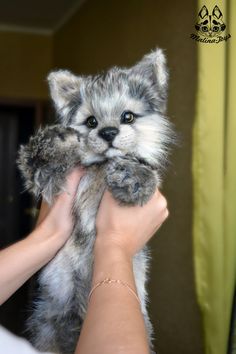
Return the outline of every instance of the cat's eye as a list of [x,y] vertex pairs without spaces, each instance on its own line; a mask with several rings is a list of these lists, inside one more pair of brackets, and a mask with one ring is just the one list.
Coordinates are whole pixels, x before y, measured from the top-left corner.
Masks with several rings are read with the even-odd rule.
[[135,114],[130,111],[124,111],[121,116],[121,123],[128,124],[130,124],[134,122],[135,118]]
[[207,32],[208,31],[208,27],[207,26],[203,26],[202,29],[202,31]]
[[86,123],[87,127],[92,128],[90,129],[95,128],[96,128],[98,124],[98,123],[95,117],[93,116],[89,116],[91,117],[88,117],[85,123]]
[[217,26],[213,26],[212,30],[215,32],[218,32],[219,31],[219,27]]

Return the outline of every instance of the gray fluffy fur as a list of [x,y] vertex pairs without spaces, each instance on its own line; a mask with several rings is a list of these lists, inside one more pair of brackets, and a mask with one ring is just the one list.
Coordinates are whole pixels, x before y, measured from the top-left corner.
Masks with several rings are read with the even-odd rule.
[[[76,76],[69,72],[61,70],[49,74],[48,79],[52,98],[60,118],[59,124],[41,129],[31,138],[26,146],[21,146],[18,163],[25,180],[25,186],[37,197],[41,195],[50,203],[63,188],[66,176],[76,165],[81,164],[87,167],[87,173],[82,179],[78,189],[73,211],[75,226],[70,239],[54,258],[39,274],[39,291],[38,298],[34,305],[34,311],[28,323],[33,343],[38,350],[56,352],[62,354],[73,354],[86,312],[88,296],[90,290],[93,261],[93,247],[95,236],[95,220],[98,207],[104,190],[108,188],[119,203],[126,205],[142,205],[147,202],[161,182],[162,172],[167,160],[168,148],[173,138],[171,126],[165,116],[168,78],[165,57],[161,49],[156,49],[131,68],[122,68],[114,67],[104,73],[94,76]],[[152,328],[146,309],[146,284],[148,264],[148,255],[146,247],[134,257],[133,261],[136,284],[150,340],[151,349]],[[118,133],[110,143],[100,135],[102,129],[109,127],[116,128]],[[123,111],[132,111],[135,115],[135,120],[130,124],[120,122]],[[98,124],[95,128],[87,128],[86,119],[90,116],[95,116]]]

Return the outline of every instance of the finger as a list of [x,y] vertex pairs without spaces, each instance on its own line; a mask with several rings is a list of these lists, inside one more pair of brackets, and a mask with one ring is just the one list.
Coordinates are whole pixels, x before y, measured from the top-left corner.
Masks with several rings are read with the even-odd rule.
[[63,202],[65,202],[68,200],[70,201],[74,196],[77,190],[81,177],[84,175],[85,171],[82,167],[78,167],[73,169],[66,179],[66,183],[64,188],[64,192],[60,193],[59,195],[55,197],[53,204],[50,207],[47,203],[43,198],[42,202],[38,219],[37,224],[39,224],[48,214],[52,206],[59,205]]
[[159,202],[161,209],[166,210],[167,208],[167,200],[166,199],[162,194],[160,198],[159,197]]
[[161,194],[158,188],[157,188],[154,194],[155,197],[159,197]]
[[41,203],[38,219],[37,220],[36,225],[39,225],[43,219],[47,216],[50,209],[50,208],[47,202],[43,199]]
[[117,201],[114,198],[111,192],[107,189],[105,189],[105,190],[102,197],[101,202],[106,203],[108,203],[118,205]]
[[165,211],[165,218],[166,220],[169,216],[169,210],[167,208]]
[[85,169],[81,167],[79,167],[74,169],[73,169],[71,173],[68,175],[66,179],[65,192],[69,195],[73,196],[76,192],[81,178],[85,173]]
[[85,169],[81,166],[74,168],[69,174],[67,177],[67,181],[72,181],[80,179],[85,172]]
[[161,222],[156,226],[156,228],[155,232],[157,232],[160,228],[164,222],[165,222],[169,215],[169,213],[168,209],[165,209],[163,214]]

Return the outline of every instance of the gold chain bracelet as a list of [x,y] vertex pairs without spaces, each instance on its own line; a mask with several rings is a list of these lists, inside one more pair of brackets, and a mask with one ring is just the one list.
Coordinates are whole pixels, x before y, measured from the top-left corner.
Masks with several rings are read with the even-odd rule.
[[136,292],[126,283],[118,279],[105,278],[105,279],[101,281],[94,285],[94,286],[91,290],[88,297],[89,301],[94,291],[99,287],[105,284],[106,285],[114,284],[119,284],[125,287],[130,291],[139,303],[141,305],[140,300]]

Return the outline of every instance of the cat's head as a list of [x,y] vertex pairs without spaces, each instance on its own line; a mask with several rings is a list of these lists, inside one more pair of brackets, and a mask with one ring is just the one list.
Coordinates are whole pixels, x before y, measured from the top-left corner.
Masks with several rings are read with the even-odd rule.
[[213,37],[218,36],[225,30],[226,26],[223,21],[223,15],[218,6],[215,6],[213,10],[211,15],[210,16],[206,6],[203,6],[200,11],[198,15],[198,20],[195,26],[196,30],[206,37]]
[[122,68],[114,67],[104,73],[94,76],[76,76],[68,71],[61,70],[51,73],[48,77],[52,98],[63,125],[72,127],[81,133],[88,151],[87,162],[85,157],[83,162],[87,164],[102,161],[115,156],[130,155],[145,161],[149,164],[157,167],[164,163],[166,159],[168,146],[172,138],[172,132],[169,123],[165,117],[167,94],[167,85],[168,77],[165,57],[162,50],[158,49],[145,56],[134,66],[130,68]]

